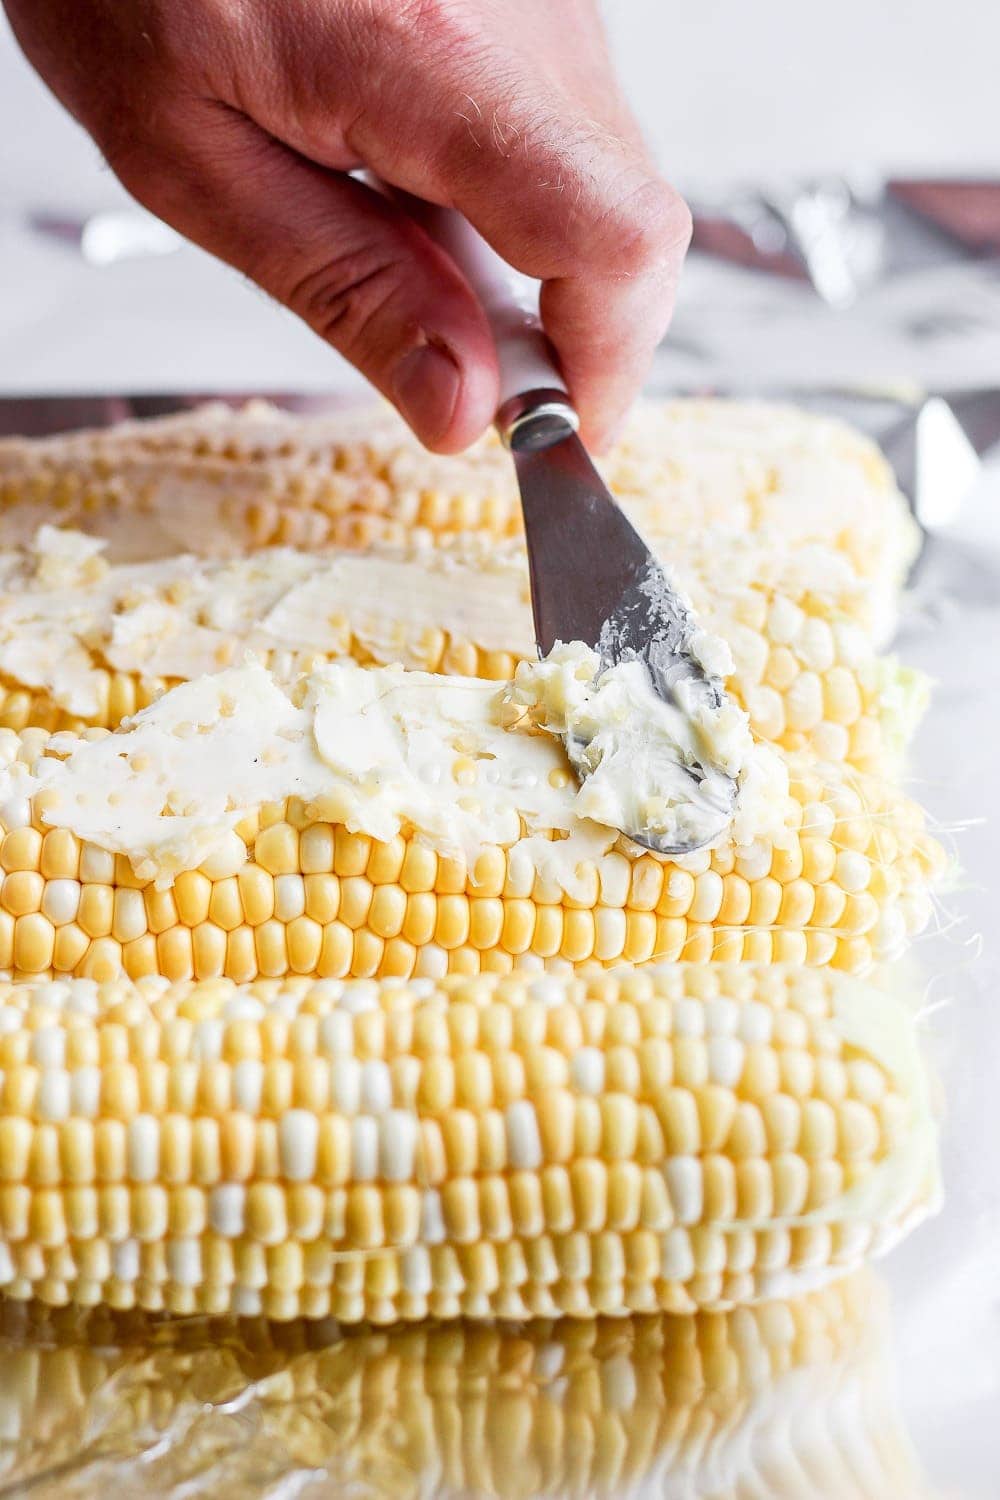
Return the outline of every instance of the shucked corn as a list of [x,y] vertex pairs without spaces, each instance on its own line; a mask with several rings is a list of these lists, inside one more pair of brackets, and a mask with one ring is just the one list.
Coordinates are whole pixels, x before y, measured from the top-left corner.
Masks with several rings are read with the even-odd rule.
[[[167,562],[110,568],[87,538],[42,530],[33,547],[8,557],[0,608],[0,725],[18,730],[33,724],[54,729],[94,725],[112,728],[178,681],[239,661],[248,649],[286,678],[336,655],[381,665],[394,661],[427,671],[506,679],[534,649],[526,569],[520,542],[501,549],[467,544],[446,554],[419,549],[317,557],[280,548],[224,565],[180,556]],[[923,705],[924,687],[918,675],[877,654],[871,640],[871,595],[833,549],[814,546],[791,563],[774,558],[764,539],[714,534],[672,539],[662,549],[679,581],[691,592],[703,625],[730,645],[735,664],[727,688],[748,711],[755,734],[790,751],[804,750],[869,771],[891,770]]]
[[[465,455],[443,459],[428,455],[392,412],[367,408],[324,417],[292,417],[258,402],[235,414],[218,405],[166,419],[37,441],[0,440],[0,508],[6,545],[30,538],[42,521],[76,526],[110,538],[118,556],[149,557],[189,550],[220,556],[274,544],[366,546],[379,541],[405,545],[417,538],[446,543],[474,532],[495,539],[520,533],[520,509],[509,459],[491,432]],[[886,463],[876,446],[840,422],[771,404],[721,401],[650,402],[636,411],[621,441],[601,464],[611,488],[647,531],[683,536],[708,526],[733,533],[765,532],[772,547],[791,551],[818,540],[834,547],[889,605],[916,546],[916,531]]]
[[658,967],[591,978],[519,976],[351,985],[303,979],[238,988],[224,982],[4,985],[0,996],[0,1284],[11,1297],[194,1313],[325,1317],[382,1324],[431,1316],[516,1317],[718,1309],[816,1287],[887,1247],[929,1207],[935,1192],[934,1133],[908,1009],[891,995],[826,972],[747,965]]
[[531,1323],[516,1331],[464,1324],[348,1334],[323,1325],[165,1324],[103,1313],[69,1318],[8,1305],[0,1336],[0,1480],[46,1500],[93,1493],[119,1474],[129,1480],[139,1452],[146,1494],[267,1494],[321,1474],[342,1493],[457,1497],[620,1496],[646,1490],[727,1500],[828,1500],[832,1494],[878,1500],[918,1500],[926,1491],[893,1400],[885,1355],[886,1311],[883,1289],[862,1273],[797,1300],[727,1315]]
[[[916,805],[886,782],[828,775],[805,763],[793,781],[784,814],[786,843],[761,840],[742,848],[725,845],[667,862],[629,846],[580,867],[575,895],[544,878],[526,848],[487,845],[471,867],[461,856],[438,854],[419,838],[401,833],[387,844],[314,817],[298,799],[265,805],[241,821],[226,848],[164,889],[134,873],[129,859],[79,839],[59,822],[44,789],[30,801],[14,799],[0,807],[0,967],[20,977],[75,974],[98,979],[159,974],[175,980],[225,976],[241,982],[293,973],[326,977],[439,976],[526,967],[642,963],[655,959],[779,961],[864,971],[875,958],[892,956],[929,921],[930,887],[943,858]],[[20,741],[21,755],[34,760],[47,738],[34,732]]]

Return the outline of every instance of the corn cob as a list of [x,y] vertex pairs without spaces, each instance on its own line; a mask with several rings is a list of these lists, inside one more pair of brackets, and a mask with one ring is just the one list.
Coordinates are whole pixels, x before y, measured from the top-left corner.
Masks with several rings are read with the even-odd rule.
[[178,1325],[94,1315],[53,1324],[51,1317],[5,1317],[10,1330],[0,1341],[0,1478],[44,1500],[94,1495],[141,1453],[144,1495],[268,1494],[307,1475],[351,1494],[457,1497],[619,1496],[644,1493],[652,1480],[658,1492],[717,1500],[759,1500],[766,1472],[768,1493],[813,1500],[848,1494],[869,1500],[919,1500],[924,1484],[892,1398],[884,1350],[887,1320],[883,1288],[862,1273],[804,1298],[729,1315],[528,1324],[517,1331],[461,1324],[343,1335],[322,1325]]
[[[265,551],[238,562],[215,564],[183,556],[147,566],[108,567],[87,538],[48,529],[23,554],[8,554],[0,612],[0,723],[17,731],[30,725],[53,730],[97,725],[112,728],[178,682],[239,660],[247,650],[286,679],[327,659],[348,656],[365,664],[401,661],[409,668],[504,680],[535,650],[523,550],[467,546],[447,554],[418,549],[318,558],[286,549]],[[923,706],[925,691],[921,676],[874,652],[864,590],[833,553],[815,547],[783,569],[767,552],[741,539],[710,536],[677,541],[670,552],[673,570],[690,593],[705,628],[729,644],[735,664],[726,686],[749,715],[755,735],[790,751],[804,750],[867,771],[886,771],[896,764]]]
[[[239,806],[219,822],[213,812],[190,822],[221,775],[232,799],[239,752],[251,776],[238,795],[251,797],[255,786],[303,783],[293,766],[282,781],[259,783],[254,768],[290,752],[292,729],[267,737],[253,713],[263,677],[265,714],[300,713],[255,667],[175,690],[122,732],[90,744],[34,731],[0,742],[7,767],[0,780],[0,967],[20,976],[55,975],[254,979],[296,973],[333,977],[402,977],[672,959],[747,959],[834,966],[855,973],[896,952],[930,919],[930,885],[942,869],[942,851],[924,830],[922,812],[891,784],[804,762],[766,810],[777,826],[755,838],[753,828],[712,849],[664,861],[573,814],[574,787],[561,748],[548,737],[496,732],[478,760],[442,740],[436,817],[466,818],[470,800],[495,795],[502,811],[466,856],[446,837],[415,828],[394,813],[380,839],[384,810],[318,758],[321,793]],[[462,711],[493,701],[488,685],[458,679]],[[162,779],[143,780],[143,767],[173,756]],[[183,695],[212,691],[209,714]],[[417,679],[385,668],[390,686]],[[213,730],[231,737],[220,761]],[[541,828],[528,810],[537,806],[546,820]],[[439,679],[424,678],[428,699]]]
[[[429,456],[392,413],[375,408],[320,418],[292,417],[259,403],[235,414],[217,406],[179,417],[34,442],[0,441],[0,506],[8,545],[33,535],[41,521],[78,526],[109,538],[118,556],[151,557],[194,548],[210,555],[289,543],[304,548],[410,543],[417,533],[442,544],[476,531],[494,540],[520,533],[520,509],[508,459],[491,433],[460,459]],[[636,413],[621,442],[603,464],[607,481],[644,529],[682,536],[709,525],[734,534],[767,530],[776,544],[795,550],[812,540],[829,543],[889,602],[915,550],[916,531],[877,447],[838,422],[763,403],[677,401],[649,404]]]
[[240,988],[227,983],[6,984],[0,990],[0,1284],[11,1298],[190,1313],[325,1317],[382,1324],[428,1317],[526,1317],[725,1308],[817,1287],[884,1250],[929,1209],[936,1189],[934,1131],[910,1013],[900,1000],[834,974],[776,967],[665,965],[591,978],[514,976],[355,986],[303,979]]

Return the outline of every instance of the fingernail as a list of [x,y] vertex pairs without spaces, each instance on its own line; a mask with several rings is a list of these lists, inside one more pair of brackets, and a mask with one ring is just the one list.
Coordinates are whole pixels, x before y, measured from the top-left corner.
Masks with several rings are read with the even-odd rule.
[[459,367],[446,351],[430,342],[412,350],[400,361],[393,376],[393,395],[399,410],[420,438],[431,444],[442,438],[450,426],[458,398],[461,380]]

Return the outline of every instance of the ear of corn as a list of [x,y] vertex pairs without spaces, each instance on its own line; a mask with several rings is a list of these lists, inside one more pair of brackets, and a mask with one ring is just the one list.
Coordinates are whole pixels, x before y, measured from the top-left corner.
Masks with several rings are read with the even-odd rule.
[[[16,731],[33,724],[56,730],[92,725],[111,728],[181,680],[240,661],[248,650],[284,678],[334,657],[500,680],[512,677],[517,663],[535,652],[523,548],[466,546],[447,552],[373,550],[366,554],[315,557],[282,548],[226,564],[195,561],[189,555],[144,566],[108,567],[87,538],[47,530],[9,567],[0,615],[0,723]],[[786,749],[875,773],[893,769],[923,705],[925,691],[919,676],[876,654],[871,638],[870,596],[833,550],[815,547],[783,564],[764,545],[715,533],[698,538],[673,538],[660,548],[680,582],[690,591],[704,627],[724,640],[734,655],[728,689],[748,712],[757,737]]]
[[[920,810],[888,783],[834,776],[805,764],[789,786],[781,836],[664,861],[627,844],[579,865],[570,891],[548,878],[530,841],[485,845],[474,861],[436,851],[410,830],[385,843],[318,816],[297,797],[263,805],[244,817],[224,845],[165,889],[134,871],[129,859],[74,835],[45,787],[28,800],[14,795],[0,806],[0,967],[20,977],[75,974],[99,979],[160,974],[172,980],[225,976],[242,982],[292,973],[329,977],[420,976],[643,962],[655,959],[780,961],[864,971],[876,957],[891,956],[930,919],[930,884],[941,867],[942,852],[925,831]],[[35,763],[48,742],[44,733],[31,733],[0,748]],[[201,742],[197,736],[184,744],[197,756]]]
[[0,1284],[11,1297],[194,1313],[326,1317],[382,1324],[431,1316],[518,1317],[723,1309],[820,1285],[888,1247],[932,1202],[936,1188],[934,1133],[908,1011],[890,996],[832,974],[776,967],[659,965],[619,975],[343,985],[303,979],[238,988],[224,982],[6,985],[0,992]]
[[[235,414],[218,405],[181,416],[35,442],[0,440],[0,498],[7,544],[29,540],[41,522],[79,526],[111,540],[119,557],[159,556],[189,549],[217,556],[280,543],[301,547],[408,544],[417,538],[444,545],[475,532],[494,540],[520,534],[520,509],[509,461],[492,432],[457,459],[429,456],[393,413],[368,409],[324,417],[290,417],[259,402]],[[641,407],[603,467],[611,488],[644,530],[677,537],[710,526],[733,534],[767,532],[770,544],[790,551],[817,540],[835,547],[888,607],[916,546],[916,532],[886,464],[874,445],[839,422],[760,402],[673,401]]]
[[871,1277],[860,1275],[797,1300],[727,1315],[531,1323],[516,1331],[465,1324],[344,1335],[326,1325],[164,1324],[104,1314],[70,1319],[7,1308],[0,1344],[0,1480],[44,1499],[94,1494],[141,1455],[145,1494],[259,1494],[305,1479],[358,1495],[434,1495],[440,1500],[462,1497],[623,1496],[655,1485],[658,1493],[750,1500],[765,1493],[814,1500],[857,1494],[872,1500],[919,1500],[924,1485],[893,1400],[885,1356],[886,1298]]

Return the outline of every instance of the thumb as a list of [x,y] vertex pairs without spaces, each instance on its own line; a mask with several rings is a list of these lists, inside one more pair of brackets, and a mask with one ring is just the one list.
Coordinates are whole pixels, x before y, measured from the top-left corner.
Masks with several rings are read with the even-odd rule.
[[493,339],[480,303],[455,265],[399,207],[352,178],[317,167],[274,140],[241,115],[227,112],[169,139],[168,143],[134,145],[109,163],[136,198],[192,240],[239,269],[293,311],[391,400],[425,445],[441,453],[463,450],[483,432],[495,415],[498,376]]

